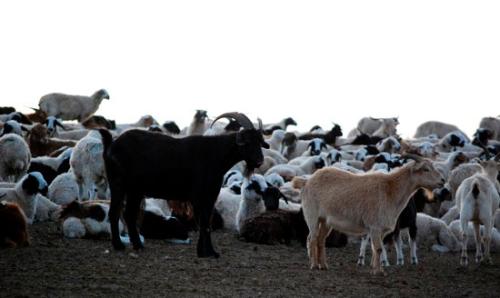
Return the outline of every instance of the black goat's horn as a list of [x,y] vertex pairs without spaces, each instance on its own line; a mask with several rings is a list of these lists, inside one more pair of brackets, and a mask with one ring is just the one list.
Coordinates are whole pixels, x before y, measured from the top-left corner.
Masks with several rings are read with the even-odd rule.
[[261,119],[259,117],[258,120],[258,127],[259,131],[261,131],[262,133],[263,128],[263,124]]
[[244,129],[254,129],[254,126],[250,119],[245,115],[241,113],[235,112],[229,112],[220,115],[213,120],[212,125],[218,120],[222,118],[227,118],[236,120]]

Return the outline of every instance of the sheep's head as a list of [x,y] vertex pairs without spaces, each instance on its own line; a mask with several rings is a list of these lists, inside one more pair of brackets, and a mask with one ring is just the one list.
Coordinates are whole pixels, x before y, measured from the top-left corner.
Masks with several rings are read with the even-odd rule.
[[48,185],[44,178],[40,172],[32,172],[28,174],[21,180],[21,186],[24,191],[25,192],[29,195],[33,195],[37,193],[39,193],[46,194]]
[[162,124],[163,128],[168,132],[172,134],[178,134],[180,133],[180,129],[177,124],[173,121],[168,121]]
[[315,170],[320,169],[326,166],[326,163],[324,158],[320,156],[316,156],[314,161],[314,168]]
[[203,122],[208,117],[207,112],[206,110],[196,110],[196,112],[194,118],[197,122]]
[[284,199],[287,204],[288,200],[284,194],[276,187],[269,184],[268,184],[266,189],[264,192],[263,197],[266,210],[270,211],[277,210],[279,207],[279,203],[280,197]]
[[66,130],[66,129],[61,122],[57,118],[53,116],[48,116],[44,124],[47,126],[48,135],[51,137],[52,137],[56,134],[57,130],[57,126],[58,126],[64,130]]
[[243,189],[243,199],[259,201],[263,199],[264,192],[266,191],[267,187],[267,183],[262,175],[256,174],[252,175],[251,175],[249,179],[245,179],[242,189]]
[[445,182],[444,178],[439,171],[435,168],[430,160],[419,156],[410,154],[406,154],[401,158],[407,159],[411,159],[415,161],[410,165],[411,169],[411,175],[412,179],[416,179],[418,186],[432,190],[443,186]]
[[318,138],[314,138],[316,139],[311,140],[309,144],[308,143],[308,148],[310,151],[310,155],[312,156],[319,155],[322,151],[322,150],[327,148],[326,145],[326,144],[323,139]]
[[16,121],[12,120],[9,120],[4,124],[1,136],[5,135],[9,133],[14,133],[19,135],[22,136],[22,131],[28,131],[28,129],[27,128]]
[[478,128],[474,134],[474,138],[472,142],[474,145],[482,147],[483,146],[487,146],[488,144],[488,140],[492,139],[494,136],[494,132],[486,128]]
[[109,101],[110,97],[108,93],[105,89],[101,89],[97,91],[96,91],[93,96],[94,98],[99,99],[108,99]]
[[293,118],[289,117],[284,119],[284,124],[285,128],[290,125],[297,125],[296,121]]
[[264,159],[261,148],[269,149],[269,145],[264,140],[262,133],[262,125],[259,118],[259,129],[255,129],[252,123],[247,116],[241,113],[234,112],[230,113],[225,113],[217,117],[212,123],[214,123],[221,118],[227,118],[236,120],[244,129],[236,133],[236,143],[239,152],[242,158],[246,162],[248,171],[251,172],[262,164]]

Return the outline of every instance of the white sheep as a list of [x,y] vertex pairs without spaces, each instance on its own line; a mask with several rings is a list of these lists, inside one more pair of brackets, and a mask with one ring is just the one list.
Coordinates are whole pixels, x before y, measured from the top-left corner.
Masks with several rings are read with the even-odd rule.
[[499,141],[500,141],[500,116],[496,116],[498,117],[485,117],[481,119],[479,126],[480,128],[484,128],[488,129],[493,132],[493,139]]
[[9,120],[3,124],[3,127],[2,132],[0,135],[1,136],[5,135],[9,133],[13,133],[19,135],[19,136],[23,136],[23,131],[28,131],[28,129],[24,126],[22,125],[18,122],[14,120]]
[[60,154],[56,157],[43,156],[35,157],[31,159],[31,162],[34,162],[48,166],[54,170],[57,171],[60,166],[65,159],[69,159],[70,158],[73,151],[73,148],[67,148]]
[[393,136],[389,136],[382,140],[377,143],[376,147],[380,152],[395,153],[399,152],[401,148],[400,142],[394,137]]
[[97,187],[99,198],[106,199],[107,182],[103,157],[103,145],[101,140],[91,136],[87,136],[79,141],[76,145],[71,156],[70,161],[71,170],[75,176],[80,189],[79,194],[79,198],[82,200],[92,200],[96,198],[96,194],[95,190]]
[[265,176],[269,175],[273,173],[276,173],[283,177],[287,181],[292,179],[293,177],[298,176],[310,174],[314,173],[318,169],[323,168],[326,164],[325,159],[321,156],[312,156],[298,165],[283,164],[277,165],[269,169],[265,174]]
[[31,155],[29,148],[25,140],[21,136],[11,133],[0,137],[0,181],[16,182],[25,175],[30,165]]
[[270,149],[275,150],[279,152],[281,152],[282,142],[285,136],[285,130],[279,129],[273,131],[270,138],[266,139],[266,142],[269,144],[270,148]]
[[102,89],[97,91],[91,96],[87,96],[71,95],[59,93],[52,93],[42,96],[39,102],[40,110],[44,111],[49,116],[54,116],[66,120],[77,120],[80,122],[93,114],[98,110],[99,106],[103,99],[109,99],[109,95],[106,90]]
[[301,198],[305,221],[309,227],[308,246],[308,253],[310,260],[311,268],[327,269],[325,249],[325,240],[332,229],[342,232],[355,235],[364,235],[369,234],[372,241],[372,261],[373,273],[384,272],[380,265],[380,254],[382,250],[382,240],[385,235],[394,230],[398,216],[408,203],[413,192],[420,187],[433,188],[440,186],[444,181],[439,172],[434,169],[430,161],[413,156],[418,162],[411,162],[388,174],[373,173],[358,175],[334,168],[325,168],[318,171],[308,180],[295,178],[297,186],[302,186]]
[[214,206],[215,210],[219,213],[223,221],[224,228],[230,231],[234,232],[238,232],[238,227],[236,219],[242,198],[241,194],[236,194],[229,189],[230,188],[222,187],[216,202]]
[[79,192],[80,194],[79,186],[73,173],[69,172],[57,176],[48,187],[48,198],[53,202],[60,205],[66,205],[70,203],[75,200],[79,200]]
[[447,181],[450,171],[457,167],[459,165],[468,161],[469,160],[467,156],[463,153],[459,151],[457,151],[450,154],[449,154],[447,159],[443,161],[434,161],[433,163],[435,168],[440,172]]
[[187,130],[187,134],[188,136],[195,135],[203,135],[206,130],[208,129],[209,125],[207,111],[203,110],[197,110],[190,125]]
[[265,179],[262,175],[254,174],[250,178],[245,180],[243,184],[241,195],[241,199],[238,211],[236,215],[236,219],[237,231],[239,232],[245,220],[249,218],[257,216],[265,211],[265,207],[263,199],[263,194],[267,186]]
[[454,125],[437,121],[428,121],[419,125],[414,136],[414,138],[420,138],[427,137],[431,135],[436,135],[438,138],[442,138],[449,133],[455,131],[460,131],[458,127]]
[[474,222],[474,227],[476,243],[476,262],[480,262],[483,258],[481,246],[481,236],[479,232],[479,226],[481,222],[485,227],[485,232],[484,236],[485,246],[484,256],[486,260],[491,263],[490,251],[491,231],[493,224],[494,214],[500,203],[500,196],[497,189],[496,184],[498,184],[497,177],[500,166],[496,161],[491,160],[481,163],[483,170],[481,173],[477,173],[463,181],[457,191],[456,201],[456,205],[460,213],[460,225],[462,230],[460,239],[462,243],[461,265],[465,266],[468,264],[467,249],[467,235],[466,231],[469,221]]
[[416,219],[417,229],[417,236],[420,243],[427,242],[427,241],[436,242],[432,248],[440,252],[455,251],[459,251],[459,244],[458,239],[452,231],[445,222],[437,218],[419,212]]
[[31,172],[23,177],[16,185],[15,188],[6,188],[0,189],[0,200],[3,201],[15,203],[19,205],[23,211],[27,218],[27,223],[32,224],[35,218],[37,203],[38,205],[38,193],[47,187],[47,184],[42,175],[38,172]]

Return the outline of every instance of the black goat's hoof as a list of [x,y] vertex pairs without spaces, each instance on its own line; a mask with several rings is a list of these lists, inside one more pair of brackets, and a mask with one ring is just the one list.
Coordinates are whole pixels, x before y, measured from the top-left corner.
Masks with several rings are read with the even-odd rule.
[[198,252],[198,257],[201,258],[207,258],[212,257],[216,259],[220,257],[220,254],[214,251],[210,252]]
[[144,250],[144,245],[141,243],[140,243],[136,245],[133,245],[134,250]]
[[126,250],[125,249],[125,245],[121,242],[113,242],[113,246],[115,250],[120,251]]

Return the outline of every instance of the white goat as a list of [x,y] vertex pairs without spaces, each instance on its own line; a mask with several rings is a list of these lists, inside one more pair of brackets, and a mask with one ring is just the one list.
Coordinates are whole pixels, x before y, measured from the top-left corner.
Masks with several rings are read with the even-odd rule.
[[490,251],[491,231],[493,224],[493,217],[495,212],[499,205],[500,199],[496,185],[498,183],[496,179],[498,174],[499,166],[496,161],[491,160],[482,163],[483,171],[468,178],[463,181],[457,191],[456,203],[459,211],[460,209],[460,223],[462,231],[460,239],[462,243],[461,265],[464,266],[468,265],[467,248],[467,235],[466,231],[469,221],[474,222],[474,227],[476,243],[476,262],[480,262],[483,258],[481,246],[481,236],[479,232],[479,226],[481,222],[485,227],[484,239],[485,245],[484,258],[491,263]]
[[444,180],[438,171],[434,169],[430,161],[412,157],[419,161],[411,162],[388,174],[375,173],[358,175],[334,168],[325,168],[318,171],[308,180],[297,178],[296,186],[302,186],[301,199],[305,219],[309,228],[308,245],[308,252],[312,268],[327,269],[325,249],[325,240],[332,229],[349,234],[360,235],[369,234],[372,242],[372,261],[373,273],[379,273],[384,272],[380,265],[380,254],[382,250],[382,240],[385,235],[394,230],[398,216],[408,203],[411,198],[410,194],[420,187],[434,188],[443,184]]

